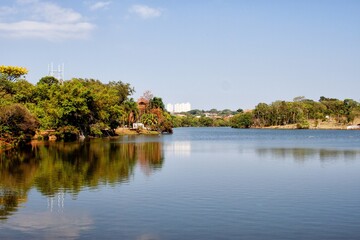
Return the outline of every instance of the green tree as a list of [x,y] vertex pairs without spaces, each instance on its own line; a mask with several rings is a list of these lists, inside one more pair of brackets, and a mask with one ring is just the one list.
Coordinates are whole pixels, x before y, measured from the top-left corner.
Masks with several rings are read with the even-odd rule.
[[150,128],[151,129],[157,128],[156,127],[158,123],[158,120],[156,115],[151,113],[146,113],[142,115],[140,120],[145,126]]
[[118,103],[121,104],[125,101],[127,100],[128,96],[132,95],[135,91],[128,83],[124,83],[121,81],[112,81],[108,84],[110,88],[115,89],[116,93],[116,94],[118,97]]
[[44,76],[46,77],[42,77],[37,84],[39,85],[40,84],[44,84],[48,86],[49,87],[55,84],[59,84],[60,83],[58,79],[52,76]]
[[30,83],[24,79],[22,79],[13,83],[13,96],[14,102],[26,104],[24,103],[31,103],[34,101],[35,93],[35,87]]
[[200,126],[211,127],[214,125],[214,120],[212,118],[206,117],[200,117],[198,120]]
[[253,115],[251,112],[247,112],[245,113],[241,113],[237,114],[231,118],[231,126],[234,128],[249,128],[252,126],[253,122]]
[[158,108],[162,110],[166,109],[165,108],[164,104],[162,100],[162,98],[158,97],[153,97],[150,101],[149,103],[150,109]]
[[271,123],[270,118],[271,120],[270,111],[270,106],[265,103],[260,103],[255,107],[254,112],[254,116],[256,120],[256,125],[262,127],[271,125]]

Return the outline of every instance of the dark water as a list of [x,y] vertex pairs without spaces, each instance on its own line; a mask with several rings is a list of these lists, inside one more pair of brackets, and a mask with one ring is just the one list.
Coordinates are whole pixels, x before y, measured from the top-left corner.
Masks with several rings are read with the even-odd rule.
[[175,130],[173,135],[150,137],[125,137],[117,139],[100,139],[78,143],[44,143],[34,144],[22,150],[14,150],[0,154],[0,239],[52,239],[56,238],[79,239],[291,239],[360,239],[360,131],[262,130],[239,130],[227,128],[184,128]]

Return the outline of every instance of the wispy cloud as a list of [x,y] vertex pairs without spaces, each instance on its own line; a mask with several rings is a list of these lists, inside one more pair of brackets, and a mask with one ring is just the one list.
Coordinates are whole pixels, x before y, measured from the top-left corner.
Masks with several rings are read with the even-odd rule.
[[107,2],[101,1],[95,3],[89,7],[90,9],[90,10],[94,11],[100,9],[106,8],[107,6],[111,4],[111,1],[105,1]]
[[[91,32],[95,27],[91,22],[86,21],[82,15],[74,10],[69,8],[64,8],[54,3],[38,1],[39,0],[18,0],[14,6],[12,7],[3,6],[4,9],[8,9],[7,14],[11,16],[12,21],[4,21],[0,18],[0,35],[3,36],[17,38],[36,38],[54,41],[69,39],[79,39],[88,37]],[[15,11],[9,9],[21,9],[21,11]]]
[[140,17],[146,19],[160,17],[162,14],[163,10],[158,8],[154,8],[144,5],[133,5],[129,10],[130,13],[134,13]]

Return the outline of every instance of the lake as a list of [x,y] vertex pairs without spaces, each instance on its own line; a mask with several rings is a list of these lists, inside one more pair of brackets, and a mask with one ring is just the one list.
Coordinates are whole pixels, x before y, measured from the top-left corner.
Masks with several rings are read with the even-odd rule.
[[156,239],[360,239],[360,131],[312,130],[272,130],[217,128],[177,128],[172,135],[152,136],[126,136],[115,139],[92,139],[88,141],[71,143],[34,143],[21,149],[0,153],[0,239],[137,239],[141,240]]

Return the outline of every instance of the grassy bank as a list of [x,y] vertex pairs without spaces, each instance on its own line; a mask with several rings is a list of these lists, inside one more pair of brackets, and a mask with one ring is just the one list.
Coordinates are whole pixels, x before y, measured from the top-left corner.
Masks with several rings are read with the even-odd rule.
[[161,134],[157,131],[152,131],[144,129],[140,129],[134,130],[136,129],[122,128],[118,128],[114,130],[116,134],[121,136],[126,135],[157,135]]

